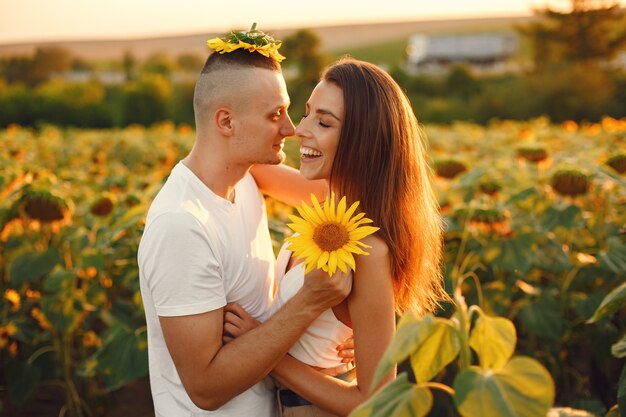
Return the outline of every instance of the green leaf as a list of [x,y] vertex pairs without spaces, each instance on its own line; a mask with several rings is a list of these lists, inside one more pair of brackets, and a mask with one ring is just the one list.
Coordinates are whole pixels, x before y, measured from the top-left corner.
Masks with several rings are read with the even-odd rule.
[[620,340],[613,345],[612,344],[611,351],[612,355],[617,358],[622,358],[626,357],[626,334],[624,334]]
[[569,228],[577,227],[581,217],[582,210],[577,206],[573,205],[569,205],[564,209],[560,210],[551,206],[545,212],[543,218],[543,228],[547,231],[553,230],[558,227]]
[[35,280],[48,273],[52,270],[55,265],[61,262],[61,256],[56,248],[52,247],[44,252],[27,252],[22,254],[13,260],[9,266],[9,273],[11,282],[14,286],[18,287],[24,283]]
[[45,292],[52,293],[56,293],[62,291],[68,290],[72,285],[74,277],[74,274],[64,269],[58,268],[51,273],[44,281],[43,288]]
[[454,380],[454,401],[459,412],[464,417],[545,417],[554,400],[555,392],[554,384],[547,370],[536,360],[526,357],[514,357],[502,370],[488,370],[473,366],[460,372]]
[[503,239],[496,242],[500,247],[501,251],[501,255],[492,262],[493,266],[508,272],[514,272],[518,271],[524,274],[528,272],[532,266],[534,261],[533,236],[529,234],[520,234],[511,239]]
[[401,317],[396,333],[390,345],[385,352],[380,362],[374,375],[370,389],[375,388],[380,382],[393,368],[396,364],[408,358],[430,335],[435,322],[434,318],[431,314],[427,314],[420,318],[410,312]]
[[560,273],[570,270],[573,265],[571,261],[570,256],[563,248],[563,244],[556,239],[552,238],[547,240],[547,242],[541,244],[535,254],[535,265],[541,269],[551,272]]
[[482,368],[489,368],[500,369],[504,367],[514,352],[517,340],[515,326],[510,320],[502,317],[491,317],[481,313],[471,333],[469,341],[470,346],[478,355],[480,363]]
[[626,270],[626,244],[622,243],[619,237],[613,236],[607,239],[607,250],[600,251],[597,257],[600,261],[600,265],[603,269],[614,273],[623,275]]
[[9,396],[13,402],[19,405],[25,404],[41,383],[41,369],[26,362],[9,361],[5,369],[6,374],[7,388]]
[[442,369],[456,358],[460,350],[461,346],[456,328],[449,319],[436,318],[435,322],[430,334],[417,347],[411,355],[411,365],[417,382],[427,382],[437,375]]
[[59,332],[70,333],[76,329],[82,319],[83,306],[78,294],[71,289],[65,291],[56,293],[52,295],[44,295],[41,300],[42,310],[49,321]]
[[102,346],[90,357],[85,360],[78,370],[79,376],[90,377],[99,374],[104,376],[106,388],[111,391],[125,385],[130,381],[142,378],[148,375],[148,355],[146,333],[134,331],[126,326],[117,323],[105,334]]
[[433,404],[433,400],[431,392],[426,388],[417,386],[409,382],[406,374],[403,373],[384,387],[367,401],[361,405],[348,416],[351,417],[422,417],[428,414]]
[[509,198],[508,202],[509,204],[513,204],[520,201],[524,201],[528,200],[531,196],[538,194],[538,190],[534,187],[530,187],[521,191],[514,195]]
[[528,332],[547,339],[556,340],[560,338],[563,327],[563,320],[557,304],[545,297],[542,297],[537,300],[529,303],[525,305],[520,309],[519,316],[522,323]]
[[618,287],[611,291],[603,300],[600,305],[596,310],[594,314],[586,323],[593,323],[603,318],[610,316],[626,306],[626,281]]
[[118,240],[122,236],[122,232],[127,230],[138,223],[142,219],[146,216],[146,208],[142,205],[136,205],[130,209],[125,212],[120,218],[116,220],[110,228],[107,234],[107,239],[111,239],[113,241]]

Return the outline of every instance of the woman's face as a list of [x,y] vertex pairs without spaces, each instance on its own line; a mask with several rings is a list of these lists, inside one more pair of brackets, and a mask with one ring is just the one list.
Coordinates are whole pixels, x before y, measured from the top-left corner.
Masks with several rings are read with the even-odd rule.
[[314,89],[306,106],[305,115],[296,129],[296,134],[301,140],[300,150],[301,156],[300,174],[308,179],[329,179],[333,162],[339,141],[342,127],[342,121],[344,117],[344,103],[342,90],[336,85],[327,81],[321,81]]

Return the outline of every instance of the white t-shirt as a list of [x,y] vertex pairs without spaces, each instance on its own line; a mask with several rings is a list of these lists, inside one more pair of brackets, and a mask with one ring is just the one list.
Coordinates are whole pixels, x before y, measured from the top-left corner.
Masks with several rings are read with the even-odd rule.
[[184,389],[164,340],[158,317],[192,315],[219,309],[229,302],[237,302],[258,320],[264,321],[268,318],[274,283],[274,260],[264,201],[252,176],[248,174],[235,186],[235,204],[216,195],[180,161],[173,169],[169,177],[150,207],[138,252],[140,284],[147,324],[150,380],[153,399],[157,416],[171,417],[180,416],[275,416],[274,386],[270,378],[266,378],[213,412],[200,409],[191,400]]
[[[324,368],[332,368],[343,365],[336,349],[338,345],[353,335],[352,329],[337,319],[332,309],[327,309],[309,326],[295,344],[289,349],[289,354],[300,361],[309,365]],[[279,253],[276,262],[277,292],[271,310],[274,315],[290,298],[294,296],[304,283],[304,268],[303,263],[296,265],[285,273],[292,252],[285,248],[289,244],[284,244]]]

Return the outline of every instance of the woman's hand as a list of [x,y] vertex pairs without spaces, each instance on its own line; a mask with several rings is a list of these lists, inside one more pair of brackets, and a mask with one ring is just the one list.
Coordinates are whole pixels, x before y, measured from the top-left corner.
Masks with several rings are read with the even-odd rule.
[[223,343],[226,344],[232,341],[236,338],[259,326],[260,322],[253,317],[237,303],[229,303],[224,308]]
[[342,358],[341,362],[346,363],[353,362],[355,358],[354,347],[354,341],[353,337],[350,337],[336,347],[338,352],[338,356]]

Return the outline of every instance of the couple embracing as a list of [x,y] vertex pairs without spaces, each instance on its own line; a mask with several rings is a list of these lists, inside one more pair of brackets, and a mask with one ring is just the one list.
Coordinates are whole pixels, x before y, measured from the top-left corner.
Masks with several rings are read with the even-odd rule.
[[[290,102],[280,65],[279,44],[263,32],[251,30],[208,42],[220,52],[210,54],[198,79],[193,97],[197,137],[190,153],[176,165],[150,207],[138,254],[141,289],[148,328],[150,386],[157,416],[323,416],[346,415],[371,396],[370,387],[377,364],[394,336],[396,313],[431,311],[444,296],[440,271],[442,227],[427,161],[425,140],[408,100],[394,80],[376,65],[345,58],[327,67],[309,99],[303,119],[295,127],[288,113]],[[331,194],[348,199],[336,209],[345,213],[355,202],[379,230],[356,243],[349,242],[348,230],[315,204],[308,216],[343,229],[342,249],[330,254],[301,249],[298,253],[288,242],[274,259],[262,192],[292,206],[310,200],[311,193],[328,204]],[[292,135],[300,141],[301,161],[299,172],[282,164],[284,139]],[[310,237],[323,245],[324,235]],[[382,384],[396,377],[391,371]]]

